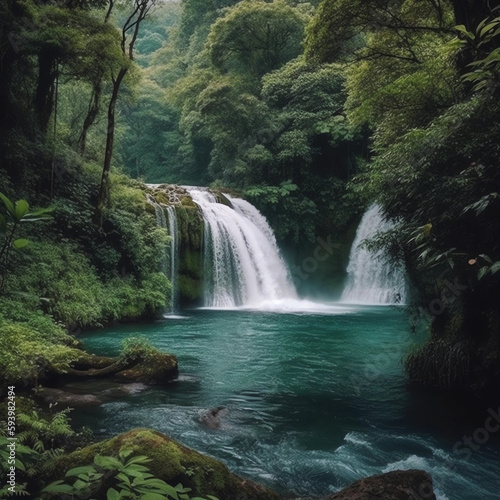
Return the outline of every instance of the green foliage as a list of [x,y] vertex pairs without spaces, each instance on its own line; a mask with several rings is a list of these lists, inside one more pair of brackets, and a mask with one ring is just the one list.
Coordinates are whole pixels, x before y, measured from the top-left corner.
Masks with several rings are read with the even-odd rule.
[[[41,492],[46,494],[42,498],[52,498],[54,494],[64,494],[76,495],[80,498],[89,498],[96,492],[104,490],[107,500],[115,500],[123,498],[128,498],[148,500],[163,499],[167,498],[175,500],[205,500],[200,497],[191,498],[188,494],[191,490],[179,484],[173,487],[150,473],[146,464],[151,461],[147,456],[141,455],[132,456],[134,449],[121,448],[118,457],[96,455],[92,465],[82,466],[71,469],[66,473],[66,478],[76,478],[72,486],[61,480],[55,481],[44,488]],[[208,495],[206,500],[218,500],[214,496]]]
[[364,61],[351,67],[346,73],[349,96],[347,101],[348,117],[354,125],[369,124],[374,130],[374,147],[378,150],[390,144],[413,128],[425,126],[441,111],[451,104],[460,93],[459,82],[456,71],[449,63],[449,57],[439,44],[429,42],[426,48],[426,60],[418,65],[401,64],[397,71],[393,62],[385,66],[376,60]]
[[140,84],[139,94],[133,104],[129,104],[124,111],[124,116],[126,123],[122,133],[123,139],[119,141],[118,150],[123,159],[126,171],[131,175],[138,178],[145,178],[149,182],[163,182],[166,171],[175,171],[177,151],[180,145],[181,137],[178,129],[179,111],[174,108],[165,95],[165,90],[156,83],[151,76],[144,76]]
[[212,26],[208,40],[208,49],[212,63],[222,72],[234,71],[240,74],[249,72],[251,76],[260,77],[266,73],[276,69],[299,55],[304,31],[305,19],[298,10],[294,9],[281,0],[276,0],[271,3],[260,1],[250,1],[246,0],[239,3],[228,10],[224,17],[219,18]]
[[[450,3],[430,0],[406,0],[395,2],[372,0],[323,0],[307,30],[306,47],[305,53],[307,58],[322,62],[330,62],[360,57],[366,59],[375,59],[384,64],[384,59],[392,60],[397,67],[398,62],[419,63],[420,50],[425,44],[427,35],[451,33],[453,24],[453,12]],[[373,34],[378,34],[374,39],[369,37]]]
[[123,348],[121,354],[121,356],[131,360],[135,360],[140,359],[147,362],[152,360],[156,356],[161,352],[152,346],[145,338],[141,337],[131,337],[126,339],[123,343]]
[[319,213],[317,206],[313,201],[305,197],[298,191],[298,187],[289,181],[283,183],[279,186],[258,186],[250,188],[245,191],[245,196],[268,214],[269,219],[276,229],[276,237],[281,240],[285,239],[296,242],[305,239],[313,242],[315,238],[315,220]]
[[[71,428],[68,414],[70,410],[65,410],[43,418],[36,410],[26,413],[18,410],[16,417],[16,458],[15,462],[16,472],[16,494],[21,495],[32,495],[40,489],[40,480],[50,476],[54,471],[56,461],[64,452],[72,449],[79,440],[81,433],[77,433]],[[7,445],[12,443],[6,438],[7,422],[2,420],[0,431],[0,470],[6,474],[10,467],[8,460],[9,452]],[[0,498],[8,498],[12,496],[7,487],[0,489]]]
[[39,377],[43,376],[48,368],[64,371],[70,363],[80,357],[81,351],[70,346],[71,339],[62,333],[58,328],[54,326],[54,337],[44,335],[33,328],[23,323],[13,323],[2,318],[0,322],[1,327],[0,348],[1,385],[14,384],[30,386],[36,385]]
[[487,90],[494,91],[498,86],[500,79],[500,49],[498,46],[498,38],[500,34],[500,16],[493,19],[486,18],[478,25],[474,33],[467,30],[464,25],[455,26],[462,36],[461,42],[457,44],[462,50],[471,54],[474,60],[467,66],[472,70],[462,76],[463,81],[472,83],[473,91],[483,91]]
[[29,240],[22,238],[15,239],[15,235],[19,225],[23,222],[32,222],[45,219],[50,216],[51,209],[43,209],[33,212],[29,212],[29,204],[24,200],[20,200],[14,203],[7,197],[0,192],[0,198],[5,208],[6,215],[0,214],[0,296],[5,293],[4,287],[6,276],[9,270],[10,264],[10,253],[12,249],[17,250],[23,249],[29,244]]

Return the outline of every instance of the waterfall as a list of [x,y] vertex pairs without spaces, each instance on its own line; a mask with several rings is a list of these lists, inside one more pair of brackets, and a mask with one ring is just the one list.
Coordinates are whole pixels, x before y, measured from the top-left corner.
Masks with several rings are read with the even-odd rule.
[[154,206],[156,218],[158,226],[167,230],[170,237],[166,253],[166,258],[163,263],[162,268],[162,272],[169,278],[171,285],[171,313],[175,312],[178,308],[178,254],[179,244],[177,220],[176,211],[174,206],[170,206],[162,205],[149,198],[149,202]]
[[168,206],[166,210],[167,211],[168,227],[169,234],[171,238],[169,249],[169,270],[168,270],[172,288],[171,295],[171,308],[172,312],[176,312],[178,308],[178,265],[179,243],[177,217],[175,206]]
[[365,304],[378,304],[405,303],[407,295],[405,275],[402,265],[392,263],[384,249],[372,252],[360,245],[366,240],[374,237],[377,233],[387,231],[393,227],[393,223],[384,220],[380,208],[377,204],[373,204],[365,213],[360,223],[351,249],[347,271],[348,275],[346,286],[341,298],[342,302]]
[[209,192],[190,187],[189,192],[192,198],[199,206],[203,214],[205,230],[204,239],[205,306],[212,307],[256,306],[267,301],[274,301],[286,298],[296,298],[296,293],[287,269],[278,249],[274,235],[266,220],[255,207],[243,200],[228,197],[234,208],[218,203],[214,195]]

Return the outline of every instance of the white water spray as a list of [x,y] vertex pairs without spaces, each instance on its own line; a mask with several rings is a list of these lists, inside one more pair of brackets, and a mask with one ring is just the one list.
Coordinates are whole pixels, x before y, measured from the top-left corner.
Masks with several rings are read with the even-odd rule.
[[204,244],[205,306],[214,307],[256,306],[267,301],[277,301],[287,298],[295,299],[297,295],[286,266],[280,254],[272,231],[264,217],[251,205],[243,200],[228,197],[233,205],[234,209],[218,202],[210,192],[191,188],[189,192],[193,200],[199,205],[203,215],[205,225]]
[[392,304],[397,303],[402,304],[406,303],[407,293],[405,274],[402,265],[392,263],[384,250],[373,252],[361,245],[363,241],[374,237],[377,233],[387,231],[393,227],[392,223],[384,220],[380,208],[377,204],[373,204],[365,213],[357,230],[350,254],[349,263],[347,270],[348,276],[346,286],[341,298],[342,302],[358,304]]
[[179,244],[177,218],[174,206],[167,206],[158,203],[149,197],[149,202],[154,206],[157,223],[159,227],[167,229],[168,233],[171,238],[167,248],[166,258],[163,263],[162,267],[162,271],[170,280],[172,289],[171,294],[171,306],[170,313],[174,313],[178,308],[178,262]]
[[178,226],[176,210],[174,206],[169,206],[166,208],[167,214],[169,235],[171,236],[169,251],[169,274],[172,288],[171,305],[172,312],[176,312],[178,309],[178,266],[179,244]]

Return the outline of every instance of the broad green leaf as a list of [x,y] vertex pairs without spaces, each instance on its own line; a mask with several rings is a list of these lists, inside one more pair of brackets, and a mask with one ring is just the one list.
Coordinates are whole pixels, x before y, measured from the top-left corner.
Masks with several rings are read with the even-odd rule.
[[51,217],[49,216],[41,216],[33,218],[28,215],[27,215],[19,222],[34,222],[44,220],[46,220]]
[[126,483],[127,483],[130,487],[131,483],[129,478],[125,473],[121,472],[115,475],[116,478]]
[[29,208],[29,204],[24,200],[20,200],[16,202],[15,209],[15,217],[17,221],[20,221],[28,212]]
[[11,216],[15,218],[15,207],[12,201],[4,195],[1,192],[0,194],[0,198],[3,202],[7,210]]
[[494,29],[495,25],[494,23],[490,23],[486,24],[488,20],[487,18],[482,21],[481,21],[476,30],[476,32],[480,35],[478,36],[482,38],[489,31],[493,29]]
[[153,493],[149,492],[150,493],[145,493],[140,496],[141,500],[165,500],[165,496],[157,493]]
[[107,500],[118,500],[120,499],[120,495],[118,491],[113,488],[109,488],[107,492]]
[[[172,487],[169,485],[164,481],[151,475],[151,478],[147,478],[142,482],[141,486],[146,486],[146,487],[163,489],[165,486],[168,491]],[[175,488],[173,489],[178,492],[180,491]]]
[[73,484],[73,488],[79,491],[80,491],[86,488],[89,484],[90,483],[81,479],[79,479]]
[[94,467],[91,465],[86,465],[88,466],[84,466],[73,468],[67,471],[68,472],[64,475],[67,477],[72,476],[78,476],[79,474],[86,473],[96,472]]
[[105,469],[118,469],[118,470],[122,469],[123,465],[119,460],[113,457],[107,457],[99,455],[94,456],[94,462],[96,465]]
[[21,249],[29,245],[29,240],[25,239],[17,239],[12,243],[13,247],[17,249]]
[[15,466],[18,470],[19,469],[23,471],[26,471],[25,465],[22,462],[22,461],[17,458],[15,460]]
[[42,490],[42,492],[55,493],[65,493],[72,494],[73,492],[73,487],[69,485],[65,484],[60,484],[63,482],[62,481],[57,481],[55,482],[50,484]]
[[466,35],[469,39],[474,40],[475,37],[474,36],[471,32],[468,31],[464,25],[458,25],[454,27],[456,28],[455,29]]
[[50,217],[52,212],[54,211],[54,208],[53,207],[49,207],[47,208],[39,209],[28,213],[27,216],[31,216],[36,217],[43,216]]
[[191,488],[183,487],[184,486],[180,483],[178,483],[175,487],[176,491],[180,493],[187,493],[191,491]]
[[482,266],[478,272],[478,280],[481,280],[488,272],[490,268],[487,266]]
[[149,478],[154,478],[154,475],[150,473],[146,472],[147,473],[141,473],[138,476],[139,472],[136,476],[132,475],[129,477],[134,477],[134,479],[132,483],[132,485],[141,484],[141,485],[146,484],[146,481],[151,479]]
[[125,448],[120,450],[119,455],[122,458],[126,458],[132,454],[134,450],[131,448]]
[[500,261],[496,261],[491,267],[490,270],[491,274],[496,274],[499,270],[500,272]]
[[138,464],[127,464],[125,468],[126,472],[132,471],[145,472],[149,471],[149,468],[145,466]]
[[[176,500],[179,500],[178,493],[175,488],[171,486],[163,481],[159,479],[155,480],[159,482],[154,484],[154,487],[159,490],[167,494],[171,497]],[[139,490],[142,488],[138,488]],[[149,483],[148,486],[149,488]]]
[[126,465],[127,467],[132,464],[142,464],[151,462],[153,460],[145,456],[136,456],[138,457],[134,457],[129,460]]

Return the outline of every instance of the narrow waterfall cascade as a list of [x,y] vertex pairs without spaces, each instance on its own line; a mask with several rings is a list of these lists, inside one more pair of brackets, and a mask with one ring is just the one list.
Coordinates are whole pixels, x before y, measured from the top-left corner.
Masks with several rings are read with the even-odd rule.
[[168,229],[171,239],[169,249],[169,267],[168,271],[170,278],[172,288],[171,297],[171,306],[172,312],[176,312],[178,309],[179,294],[178,293],[178,266],[179,244],[178,226],[176,210],[174,206],[169,206],[166,208],[168,224]]
[[347,282],[341,298],[342,302],[361,304],[392,304],[397,303],[402,304],[406,303],[407,291],[405,273],[402,265],[395,264],[391,262],[387,253],[383,250],[372,252],[362,245],[363,241],[372,238],[377,234],[393,228],[393,222],[383,220],[381,209],[377,204],[372,204],[365,213],[357,230],[356,236],[351,249],[347,271]]
[[216,197],[209,192],[190,187],[189,192],[193,200],[201,209],[205,224],[204,247],[205,291],[204,296],[205,306],[214,307],[257,306],[265,302],[297,297],[292,281],[284,261],[279,252],[274,235],[266,220],[251,203],[229,197],[234,209],[217,202]]
[[176,312],[178,308],[178,265],[179,243],[177,217],[175,207],[159,204],[149,197],[149,202],[154,206],[156,218],[158,226],[167,230],[170,237],[171,237],[167,248],[166,257],[163,263],[162,272],[169,278],[172,287],[171,298],[171,304],[170,313]]

